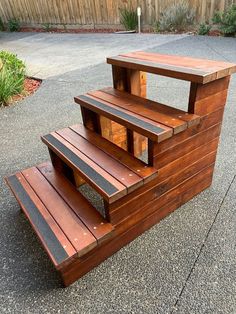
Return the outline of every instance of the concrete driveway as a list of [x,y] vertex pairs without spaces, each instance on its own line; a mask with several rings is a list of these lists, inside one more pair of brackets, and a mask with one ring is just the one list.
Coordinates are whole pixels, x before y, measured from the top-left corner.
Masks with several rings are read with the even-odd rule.
[[[0,186],[1,214],[0,228],[1,250],[0,269],[0,313],[156,313],[160,314],[219,313],[225,314],[236,313],[236,165],[236,75],[231,81],[230,90],[226,108],[213,185],[121,250],[67,289],[61,288],[59,279],[33,233],[28,223],[20,213],[18,204],[1,179]],[[26,61],[29,68],[29,74],[45,79],[40,89],[34,95],[11,107],[0,109],[1,152],[0,157],[0,171],[1,177],[44,161],[48,159],[47,151],[39,138],[41,134],[76,123],[81,120],[79,108],[73,104],[73,96],[84,92],[111,84],[110,66],[105,64],[105,57],[119,52],[143,49],[163,53],[183,55],[236,62],[236,39],[193,36],[133,35],[95,34],[72,35],[66,34],[19,34],[0,34],[0,49],[7,49],[15,52]],[[171,79],[149,75],[148,96],[181,108],[186,108],[188,93],[188,83]]]

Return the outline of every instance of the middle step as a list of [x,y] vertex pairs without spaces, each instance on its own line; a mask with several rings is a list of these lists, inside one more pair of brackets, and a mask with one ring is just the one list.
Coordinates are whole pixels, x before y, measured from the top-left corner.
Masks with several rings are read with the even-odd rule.
[[157,176],[157,170],[147,165],[119,147],[92,131],[86,128],[83,125],[79,124],[49,134],[42,137],[42,141],[47,145],[51,153],[52,161],[55,167],[63,168],[58,162],[55,157],[56,156],[72,170],[73,174],[77,174],[89,184],[109,203],[111,203],[140,187],[146,182]]

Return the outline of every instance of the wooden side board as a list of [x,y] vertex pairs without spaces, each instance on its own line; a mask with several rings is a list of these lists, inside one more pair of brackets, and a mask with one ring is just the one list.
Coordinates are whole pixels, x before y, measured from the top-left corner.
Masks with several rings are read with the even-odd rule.
[[[160,206],[158,202],[147,204],[143,209],[144,217],[136,216],[128,217],[126,221],[116,227],[114,235],[109,241],[104,242],[82,258],[74,261],[62,269],[60,273],[65,286],[69,285],[81,277],[124,246],[169,214],[203,190],[210,186],[212,180],[213,170],[213,165],[208,166],[210,167],[205,168],[199,173],[192,177],[191,182],[179,188],[179,193],[178,191],[170,198],[165,198],[165,200]],[[146,211],[151,208],[151,212]]]

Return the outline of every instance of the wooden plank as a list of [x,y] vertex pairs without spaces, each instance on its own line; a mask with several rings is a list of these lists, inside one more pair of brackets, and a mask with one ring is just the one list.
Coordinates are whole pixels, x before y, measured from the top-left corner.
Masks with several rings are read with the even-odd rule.
[[119,56],[107,58],[107,63],[119,67],[151,73],[165,76],[179,79],[203,84],[216,79],[216,74],[207,75],[206,71],[200,70],[195,70],[178,66],[172,66],[167,64],[163,64],[149,61],[142,61],[135,59],[128,58],[126,57]]
[[189,166],[185,165],[180,171],[176,170],[176,173],[171,175],[170,177],[166,177],[165,180],[159,180],[161,181],[151,188],[144,192],[142,196],[137,194],[137,196],[121,206],[113,209],[112,211],[110,208],[110,217],[112,224],[116,225],[134,212],[143,211],[143,209],[150,201],[151,203],[150,210],[152,210],[151,208],[156,206],[155,203],[161,206],[167,199],[171,199],[171,193],[176,193],[176,191],[179,191],[179,185],[182,185],[187,179],[187,181],[205,168],[211,165],[215,162],[216,156],[216,151],[212,151],[207,155],[194,162],[194,160]]
[[156,62],[170,65],[184,67],[192,69],[192,70],[199,69],[206,71],[207,73],[216,72],[220,69],[228,69],[236,66],[235,64],[227,62],[217,61],[207,59],[195,58],[184,56],[171,55],[154,53],[142,51],[135,51],[137,52],[133,52],[124,54],[120,54],[120,56],[137,59],[140,60],[144,60]]
[[141,177],[119,162],[108,155],[96,146],[95,146],[82,137],[77,133],[75,133],[72,129],[67,128],[55,132],[62,137],[82,153],[115,178],[127,188],[128,192],[130,192],[134,190],[140,186],[143,185],[143,181]]
[[78,256],[82,256],[97,245],[96,239],[88,229],[75,214],[71,209],[58,194],[39,171],[37,168],[34,167],[29,169],[21,171],[26,180],[31,186],[42,202],[48,210],[67,237],[73,246],[76,250]]
[[154,164],[157,169],[159,169],[178,158],[186,154],[195,148],[204,144],[205,143],[209,142],[220,135],[221,127],[221,123],[220,123],[213,126],[205,131],[199,133],[191,137],[185,141],[159,154],[154,157]]
[[125,67],[125,68],[147,72],[171,77],[190,81],[204,84],[222,77],[227,76],[235,72],[236,72],[236,65],[232,63],[192,58],[157,54],[155,53],[137,52],[135,53],[126,54],[113,57],[107,58],[107,63],[117,66]]
[[191,137],[219,123],[222,121],[224,111],[224,107],[223,107],[218,110],[211,113],[202,117],[201,119],[201,123],[200,124],[189,129],[185,130],[185,132],[180,133],[171,138],[167,140],[157,144],[155,142],[153,149],[153,154],[154,156],[171,148],[179,144],[184,141],[190,137]]
[[28,219],[32,226],[35,232],[52,261],[56,268],[60,268],[60,265],[68,259],[75,255],[76,251],[54,219],[42,202],[21,173],[17,173],[7,178],[6,177],[6,181],[21,207],[24,213]]
[[164,140],[167,138],[171,137],[173,132],[172,129],[167,127],[163,125],[142,117],[136,114],[134,114],[126,110],[122,109],[107,102],[103,101],[99,101],[91,96],[87,95],[82,95],[75,98],[75,102],[101,115],[103,115],[129,128],[150,138],[155,141],[159,142]]
[[62,159],[66,163],[74,170],[78,172],[81,177],[93,187],[109,202],[112,202],[126,194],[127,194],[127,190],[125,186],[118,181],[79,151],[73,146],[56,133],[52,133],[43,137],[42,136],[42,141]]
[[[208,155],[212,153],[216,154],[216,151],[218,142],[218,138],[216,138],[200,146],[195,148],[185,155],[181,156],[165,166],[159,169],[158,176],[144,186],[133,192],[127,195],[121,199],[109,205],[109,211],[111,212],[117,210],[121,207],[130,208],[142,207],[149,201],[158,193],[163,192],[169,184],[167,183],[172,181],[172,176],[176,175],[174,181],[173,179],[173,184],[176,184],[175,181],[181,180],[181,172],[186,170],[186,168],[190,167],[199,161],[201,165],[201,159]],[[150,191],[150,193],[146,192]]]
[[121,163],[127,167],[135,173],[142,177],[145,183],[151,180],[157,176],[157,170],[152,167],[148,166],[141,161],[135,158],[131,155],[115,145],[106,140],[101,138],[98,134],[94,133],[87,129],[83,125],[80,124],[69,127],[74,131],[89,141],[89,142],[103,150],[107,154]]
[[152,214],[148,216],[140,222],[135,224],[130,228],[123,231],[116,230],[120,233],[110,241],[106,243],[102,246],[96,248],[87,258],[82,261],[76,261],[68,267],[64,268],[61,274],[63,279],[64,284],[67,286],[74,282],[74,281],[78,279],[117,251],[122,247],[127,244],[162,219],[181,205],[190,199],[201,191],[207,188],[211,183],[212,178],[212,174],[209,174],[209,176],[204,178],[200,183],[194,185],[188,190],[184,191],[183,197],[179,197],[174,200],[167,200],[165,205],[157,210]]
[[127,110],[144,117],[153,121],[167,126],[168,127],[173,129],[174,134],[181,132],[187,128],[187,123],[184,121],[176,117],[174,118],[171,116],[159,112],[158,107],[154,105],[152,106],[145,105],[134,100],[125,98],[125,95],[118,97],[112,95],[108,93],[101,91],[92,91],[87,93],[96,98],[109,102],[114,105]]
[[97,240],[99,244],[100,243],[110,237],[114,228],[111,224],[106,221],[98,212],[87,200],[82,194],[78,192],[72,184],[67,180],[57,171],[55,171],[51,164],[48,162],[37,166],[39,170],[48,181],[63,199],[72,209],[79,218],[94,236]]
[[206,85],[191,83],[189,99],[189,112],[196,113],[200,115],[204,115],[216,110],[221,107],[225,105],[226,101],[229,81],[229,76],[207,84]]
[[119,91],[110,87],[106,87],[108,88],[103,88],[101,91],[105,92],[107,94],[112,95],[119,99],[119,103],[121,103],[124,105],[128,103],[137,103],[141,105],[145,108],[147,108],[151,109],[160,113],[171,117],[174,119],[178,119],[187,122],[189,128],[200,123],[200,117],[194,114],[189,113],[179,109],[175,108],[159,103],[153,101],[149,99],[145,99],[141,97],[138,97],[134,95],[130,95],[129,93]]

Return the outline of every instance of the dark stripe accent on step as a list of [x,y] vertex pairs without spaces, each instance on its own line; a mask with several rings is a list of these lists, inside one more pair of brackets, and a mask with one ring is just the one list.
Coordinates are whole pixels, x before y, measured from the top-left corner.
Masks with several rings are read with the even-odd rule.
[[58,265],[68,258],[68,255],[59,241],[35,205],[27,193],[24,189],[17,177],[14,175],[9,177],[8,176],[8,181],[12,188],[14,192],[25,208],[26,209],[32,223],[37,229],[42,237],[46,245],[53,256]]
[[73,152],[61,142],[53,136],[49,134],[43,137],[53,146],[57,149],[70,161],[79,169],[85,174],[94,182],[104,191],[110,196],[114,194],[114,193],[118,191],[118,189],[101,175],[85,162],[77,155]]
[[113,115],[126,120],[131,123],[141,127],[157,135],[165,131],[165,130],[160,127],[156,126],[131,115],[129,115],[129,114],[119,110],[111,107],[101,102],[83,95],[80,96],[76,98],[81,99],[86,102],[90,103],[95,106],[102,110],[107,112]]

